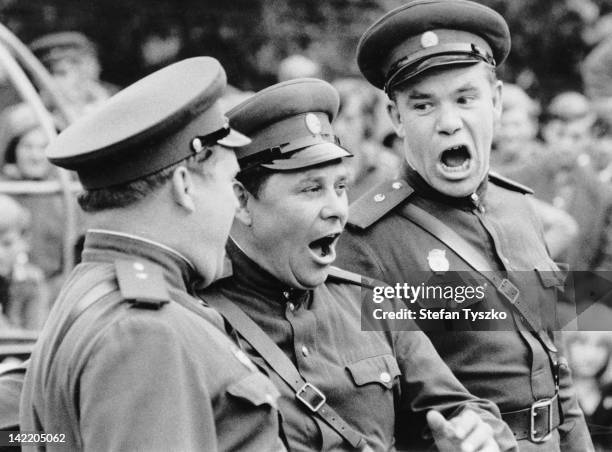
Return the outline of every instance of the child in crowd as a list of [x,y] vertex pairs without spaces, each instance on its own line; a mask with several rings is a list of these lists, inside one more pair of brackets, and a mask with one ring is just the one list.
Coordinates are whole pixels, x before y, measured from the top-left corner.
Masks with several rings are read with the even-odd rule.
[[27,254],[28,250],[27,233],[29,226],[29,213],[12,198],[6,195],[0,194],[0,251],[0,328],[18,328],[36,330],[41,328],[46,318],[49,308],[49,300],[42,270],[28,262]]

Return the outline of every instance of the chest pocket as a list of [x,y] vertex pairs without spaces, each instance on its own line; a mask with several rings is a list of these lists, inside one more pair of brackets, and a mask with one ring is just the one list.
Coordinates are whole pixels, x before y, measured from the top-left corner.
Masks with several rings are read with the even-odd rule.
[[395,378],[401,374],[397,363],[394,357],[389,354],[377,356],[366,358],[347,365],[346,368],[351,376],[356,386],[362,386],[373,383],[381,385],[388,389],[392,389]]
[[279,391],[269,379],[263,374],[259,372],[253,372],[247,376],[231,384],[227,389],[227,393],[233,396],[250,402],[255,406],[260,406],[266,404],[277,409],[277,400],[280,395]]
[[532,295],[540,312],[541,319],[544,321],[544,326],[549,329],[558,329],[566,325],[575,315],[575,306],[573,306],[573,292],[571,285],[566,287],[566,272],[560,270],[554,262],[550,259],[541,262],[535,266],[535,271],[540,288],[539,293]]
[[562,291],[566,280],[566,272],[562,271],[554,262],[550,261],[544,261],[537,265],[536,264],[535,270],[543,286],[547,288],[556,287]]

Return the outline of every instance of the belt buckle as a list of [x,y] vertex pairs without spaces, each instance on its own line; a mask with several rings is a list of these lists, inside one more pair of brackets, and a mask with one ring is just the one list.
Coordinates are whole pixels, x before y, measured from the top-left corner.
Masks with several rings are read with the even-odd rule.
[[[535,443],[542,443],[548,440],[552,436],[553,416],[552,403],[557,399],[553,397],[548,399],[542,399],[535,402],[531,405],[530,412],[530,440]],[[538,415],[538,410],[542,409],[547,407],[548,411],[548,420],[547,431],[541,436],[538,435],[535,423],[536,416]]]
[[504,296],[510,303],[514,305],[520,294],[520,290],[509,280],[507,278],[503,278],[497,288]]
[[[306,382],[296,393],[296,398],[309,408],[312,412],[316,412],[326,403],[326,398],[324,394],[316,387],[310,383]],[[310,391],[312,391],[318,399],[317,403],[313,403],[303,395]]]

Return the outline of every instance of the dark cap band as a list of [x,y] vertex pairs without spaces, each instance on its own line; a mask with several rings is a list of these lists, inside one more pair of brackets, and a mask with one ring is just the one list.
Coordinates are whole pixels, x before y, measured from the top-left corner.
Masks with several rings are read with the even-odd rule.
[[473,64],[481,61],[495,67],[496,63],[490,52],[474,43],[451,43],[447,44],[438,45],[434,54],[426,48],[404,57],[394,63],[388,71],[384,88],[387,93],[395,86],[408,80],[431,68],[446,65]]

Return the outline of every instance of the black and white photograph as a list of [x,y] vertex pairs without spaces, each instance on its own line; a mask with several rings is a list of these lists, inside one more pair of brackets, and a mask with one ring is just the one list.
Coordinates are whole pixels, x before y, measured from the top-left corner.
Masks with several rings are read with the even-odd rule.
[[294,452],[612,452],[612,0],[0,0],[0,451]]

